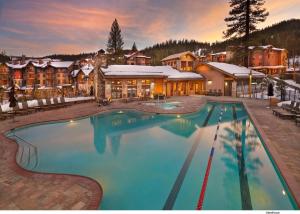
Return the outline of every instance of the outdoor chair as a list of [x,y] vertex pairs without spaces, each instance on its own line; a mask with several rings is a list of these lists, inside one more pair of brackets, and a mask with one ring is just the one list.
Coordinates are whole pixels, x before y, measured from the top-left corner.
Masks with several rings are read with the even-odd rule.
[[282,107],[284,110],[290,110],[294,108],[295,102],[296,101],[291,101],[291,103],[289,104],[283,104]]
[[219,88],[217,96],[222,96],[222,90],[220,89]]
[[22,111],[27,111],[27,113],[32,113],[37,111],[33,108],[30,108],[28,105],[27,101],[24,101],[20,104],[22,104]]
[[272,109],[273,114],[276,116],[277,116],[282,119],[294,119],[296,115],[292,113],[285,111],[281,109]]
[[50,98],[47,98],[46,100],[46,104],[49,110],[50,109],[55,109],[61,107],[59,106],[51,103],[51,102]]
[[17,115],[23,115],[31,113],[30,112],[28,109],[26,109],[22,104],[22,108],[19,107],[19,103],[17,103],[12,112]]
[[300,125],[300,118],[296,118],[295,122],[296,124],[297,127],[299,123]]
[[207,91],[207,96],[212,96],[213,94],[213,93],[212,89],[209,89],[208,93]]
[[66,107],[66,104],[61,102],[61,99],[56,97],[57,98],[53,98],[54,105],[58,107]]
[[295,107],[290,111],[295,114],[300,114],[300,105],[298,105],[298,108],[297,105],[298,104],[300,103],[298,103],[297,102],[296,107]]
[[32,107],[36,110],[40,110],[38,111],[42,110],[46,110],[49,108],[45,105],[44,104],[42,99],[38,99],[37,102],[38,102],[38,106]]
[[103,106],[101,105],[105,106],[109,105],[112,101],[111,98],[106,99],[108,98],[106,98],[104,99],[99,100],[99,106]]
[[13,112],[12,111],[8,112],[3,112],[2,107],[0,104],[0,119],[3,120],[13,116]]
[[71,104],[73,103],[67,102],[66,103],[65,97],[60,97],[60,100],[62,104],[66,107],[73,105]]

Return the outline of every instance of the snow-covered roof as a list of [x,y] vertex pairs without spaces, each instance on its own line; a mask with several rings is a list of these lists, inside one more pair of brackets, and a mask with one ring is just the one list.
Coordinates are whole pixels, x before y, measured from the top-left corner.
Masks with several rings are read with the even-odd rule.
[[170,66],[153,66],[131,65],[111,65],[106,68],[102,68],[102,70],[105,76],[139,76],[139,77],[144,76],[166,77],[171,80],[172,79],[202,79],[203,77],[199,74],[194,73],[190,72],[181,72],[175,69],[174,69]]
[[278,48],[277,48],[271,45],[265,45],[263,46],[249,46],[248,49],[252,50],[256,48],[262,49],[266,49],[271,48],[272,50],[279,51],[283,51],[286,49]]
[[134,57],[138,58],[146,58],[150,59],[151,57],[146,56],[143,54],[139,52],[135,52],[133,53],[124,55],[125,58],[129,58],[135,55],[138,55]]
[[44,68],[48,65],[50,65],[56,68],[66,68],[70,67],[73,63],[73,61],[60,61],[54,60],[49,61],[47,58],[44,61],[43,59],[41,64],[36,60],[26,60],[25,63],[21,64],[20,63],[16,64],[10,63],[6,63],[7,66],[13,69],[20,69],[24,68],[30,63],[32,63],[34,67]]
[[50,65],[56,68],[66,68],[70,67],[73,63],[73,61],[51,61]]
[[32,62],[32,64],[36,67],[41,68],[45,68],[47,65],[47,61],[45,62],[44,60],[44,62],[40,64],[41,63]]
[[168,60],[180,58],[182,55],[189,54],[196,58],[196,57],[193,53],[189,51],[184,51],[186,52],[183,52],[171,55],[166,57],[161,60],[162,61],[167,61]]
[[83,66],[80,70],[82,70],[82,71],[87,77],[94,69],[93,65],[87,64]]
[[225,51],[216,53],[209,54],[213,56],[216,55],[226,55],[227,52]]
[[73,70],[71,73],[72,76],[75,77],[77,76],[80,70],[78,68],[77,70]]
[[13,69],[21,69],[26,67],[30,61],[26,60],[25,63],[21,64],[16,64],[6,63],[7,66]]
[[135,57],[138,58],[146,58],[150,59],[152,58],[144,55],[139,55]]
[[252,76],[255,77],[263,77],[266,75],[264,74],[250,69],[242,66],[238,66],[233,64],[224,63],[214,62],[208,62],[207,64],[220,70],[229,75],[234,76],[238,78],[248,77],[250,74],[250,72],[252,72]]
[[93,65],[89,64],[87,64],[85,65],[79,69],[73,70],[71,73],[72,76],[75,77],[77,76],[80,71],[82,71],[86,77],[87,76],[94,70],[94,69]]

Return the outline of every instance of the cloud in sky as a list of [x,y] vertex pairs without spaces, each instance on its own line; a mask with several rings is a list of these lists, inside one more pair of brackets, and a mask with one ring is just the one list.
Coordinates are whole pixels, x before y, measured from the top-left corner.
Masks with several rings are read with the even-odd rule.
[[[152,44],[170,39],[180,39],[185,38],[211,42],[218,40],[222,40],[222,32],[227,28],[223,18],[228,15],[229,7],[227,1],[223,0],[183,0],[112,0],[108,1],[102,0],[69,0],[65,1],[55,0],[0,0],[0,49],[4,49],[10,54],[43,55],[54,53],[74,53],[95,51],[101,48],[105,48],[110,28],[114,19],[117,18],[121,27],[123,36],[125,41],[125,47],[131,47],[134,41],[137,43],[138,48],[143,48]],[[258,27],[264,27],[282,20],[292,18],[300,18],[300,15],[297,9],[300,5],[299,0],[266,0],[266,7],[270,11],[270,15],[265,23]]]

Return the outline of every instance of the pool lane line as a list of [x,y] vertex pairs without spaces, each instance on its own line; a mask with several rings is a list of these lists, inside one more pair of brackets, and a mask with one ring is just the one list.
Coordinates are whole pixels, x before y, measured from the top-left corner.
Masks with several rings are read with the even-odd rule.
[[[166,210],[171,210],[173,207],[181,187],[189,167],[195,153],[200,142],[200,140],[195,140],[195,141],[192,146],[179,173],[174,184],[170,193],[164,205],[163,209]],[[208,114],[202,126],[203,127],[207,126],[209,120],[215,108],[215,105],[213,105]]]
[[215,144],[217,140],[219,130],[220,126],[220,123],[222,119],[224,110],[224,106],[223,108],[222,106],[220,114],[218,121],[217,128],[215,134],[213,143],[211,149],[207,165],[203,182],[202,183],[200,194],[197,205],[196,209],[199,210],[201,210],[202,209],[205,196],[206,189],[210,172],[212,162],[215,149]]
[[[242,141],[241,137],[236,133],[235,132],[235,137],[236,141],[240,142],[240,145],[238,142],[236,145],[237,156],[238,162],[239,175],[240,187],[241,198],[242,208],[244,210],[252,210],[252,205],[247,175],[245,167],[244,147],[244,143]],[[237,118],[236,109],[234,105],[232,106],[233,116],[233,117],[235,125],[236,125],[238,121]]]

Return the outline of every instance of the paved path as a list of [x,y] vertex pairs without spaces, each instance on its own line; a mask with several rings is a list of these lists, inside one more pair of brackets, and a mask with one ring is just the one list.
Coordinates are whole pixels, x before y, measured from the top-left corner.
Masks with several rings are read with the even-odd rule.
[[182,107],[168,111],[153,106],[145,105],[141,102],[123,103],[113,103],[108,107],[99,107],[94,103],[78,104],[67,108],[35,113],[30,115],[17,117],[17,122],[12,123],[12,119],[0,122],[0,209],[97,209],[102,197],[102,192],[100,184],[88,178],[78,176],[64,175],[53,175],[28,172],[18,166],[15,160],[15,155],[17,148],[17,144],[9,140],[3,135],[5,131],[28,124],[47,121],[52,121],[68,119],[94,114],[113,109],[137,109],[143,111],[158,113],[188,113],[196,111],[205,103],[206,99],[212,99],[218,101],[242,101],[247,108],[251,117],[255,123],[279,168],[282,173],[299,204],[300,196],[300,128],[290,121],[284,121],[272,115],[271,111],[266,108],[268,102],[255,100],[209,97],[173,97],[169,101],[180,101]]

